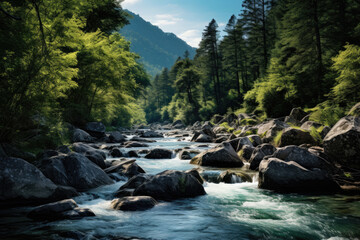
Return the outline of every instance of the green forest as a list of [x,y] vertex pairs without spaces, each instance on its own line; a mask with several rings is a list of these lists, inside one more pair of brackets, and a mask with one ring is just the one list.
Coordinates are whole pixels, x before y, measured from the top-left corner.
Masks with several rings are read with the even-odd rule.
[[189,59],[186,54],[178,59],[171,69],[165,69],[154,78],[146,106],[147,120],[151,122],[180,119],[189,124],[199,120],[210,120],[215,113],[222,114],[233,112],[240,113],[254,113],[261,119],[287,116],[293,107],[301,107],[311,114],[311,119],[331,126],[360,100],[360,2],[355,0],[306,0],[302,1],[288,0],[245,0],[238,16],[231,16],[225,29],[225,36],[221,39],[216,20],[213,19],[203,31],[203,37],[194,59]]
[[139,56],[130,51],[130,42],[126,41],[117,31],[122,27],[127,24],[129,15],[122,9],[119,1],[111,0],[98,1],[92,0],[33,0],[29,1],[17,0],[1,1],[0,8],[0,97],[1,101],[0,110],[0,142],[12,142],[38,136],[31,144],[45,147],[49,147],[66,142],[68,138],[66,130],[68,123],[79,127],[89,121],[101,121],[108,126],[129,126],[137,122],[145,121],[145,114],[137,100],[144,95],[146,87],[150,85],[149,78],[142,65],[137,63]]
[[214,114],[237,113],[246,112],[255,114],[261,119],[285,116],[295,107],[301,107],[311,114],[312,119],[332,126],[352,106],[360,100],[360,2],[356,0],[306,0],[302,1],[286,0],[245,0],[238,16],[231,15],[222,38],[217,23],[214,19],[204,28],[202,40],[194,58],[190,58],[189,51],[179,57],[171,68],[165,68],[153,80],[139,62],[140,56],[130,51],[131,43],[121,36],[120,29],[129,23],[130,14],[122,9],[121,1],[109,0],[100,1],[90,0],[13,0],[0,2],[0,74],[1,78],[0,95],[0,142],[15,142],[37,136],[32,144],[47,147],[63,144],[68,138],[66,129],[68,125],[81,126],[90,121],[101,121],[108,127],[130,127],[134,124],[181,120],[188,124],[201,120],[209,120]]

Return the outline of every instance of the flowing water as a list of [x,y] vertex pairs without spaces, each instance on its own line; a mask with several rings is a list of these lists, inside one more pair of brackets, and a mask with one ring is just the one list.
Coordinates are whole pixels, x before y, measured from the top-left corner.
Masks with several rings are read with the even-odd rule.
[[[179,200],[171,202],[162,202],[150,210],[137,212],[126,212],[111,210],[110,205],[112,195],[125,181],[89,191],[74,199],[82,207],[89,208],[95,213],[96,217],[73,221],[68,220],[46,223],[36,223],[24,217],[23,212],[29,209],[11,209],[0,212],[0,239],[58,239],[56,233],[70,231],[79,231],[84,232],[89,236],[96,236],[103,239],[107,239],[111,236],[125,236],[149,239],[291,239],[357,239],[360,235],[360,197],[353,197],[337,195],[333,196],[307,196],[292,194],[283,195],[264,190],[258,189],[255,177],[253,183],[224,184],[206,183],[204,185],[207,195],[195,198]],[[147,173],[155,174],[167,169],[184,170],[195,168],[188,161],[180,160],[176,158],[164,160],[151,160],[137,157],[137,162]],[[185,141],[180,142],[173,138],[165,138],[149,144],[150,148],[159,147],[169,149],[176,149],[186,147],[197,149],[198,144]],[[220,173],[220,169],[211,169],[211,173]],[[240,182],[237,178],[233,182]]]

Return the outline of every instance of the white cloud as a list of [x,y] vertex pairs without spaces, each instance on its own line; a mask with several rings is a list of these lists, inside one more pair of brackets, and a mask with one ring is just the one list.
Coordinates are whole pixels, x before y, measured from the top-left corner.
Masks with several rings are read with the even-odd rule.
[[221,22],[217,25],[221,28],[226,26],[226,23],[222,22]]
[[123,8],[127,8],[128,6],[133,5],[142,1],[143,0],[124,0],[121,4],[121,5]]
[[180,34],[179,35],[180,38],[187,42],[190,46],[194,47],[198,47],[199,44],[202,38],[202,34],[201,31],[194,29],[190,29],[192,30],[188,30]]
[[170,25],[174,25],[178,23],[184,19],[180,18],[179,18],[174,15],[168,14],[157,14],[156,16],[155,14],[155,19],[152,21],[154,25],[156,25],[160,27],[162,27]]

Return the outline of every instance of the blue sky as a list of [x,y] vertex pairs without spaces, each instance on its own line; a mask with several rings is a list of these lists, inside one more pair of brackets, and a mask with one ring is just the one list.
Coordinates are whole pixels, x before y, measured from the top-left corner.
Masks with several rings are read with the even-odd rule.
[[122,4],[123,8],[127,9],[139,15],[146,20],[159,27],[166,32],[172,32],[192,46],[197,47],[201,39],[203,28],[214,18],[217,22],[221,31],[224,28],[232,14],[238,15],[241,10],[242,0],[125,0]]

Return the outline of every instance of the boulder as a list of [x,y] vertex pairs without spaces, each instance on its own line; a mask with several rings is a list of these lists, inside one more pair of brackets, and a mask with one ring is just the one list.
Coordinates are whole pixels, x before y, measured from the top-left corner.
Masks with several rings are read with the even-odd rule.
[[339,190],[339,186],[332,178],[327,171],[316,168],[309,170],[303,167],[297,163],[292,161],[286,162],[276,158],[270,158],[267,160],[263,160],[259,167],[259,188],[273,190],[280,192],[301,193],[330,193],[335,192]]
[[89,151],[85,153],[85,157],[87,158],[101,168],[104,169],[106,168],[105,158],[104,158],[103,154],[99,153],[99,151]]
[[70,220],[76,219],[80,219],[85,217],[96,216],[90,209],[79,208],[75,201],[71,199],[66,199],[68,200],[63,200],[58,202],[46,204],[38,207],[29,212],[27,216],[32,219],[39,221],[49,220],[52,221],[57,220],[72,219]]
[[218,126],[213,128],[213,132],[216,134],[222,133],[226,133],[227,131],[228,130],[224,127],[222,126]]
[[2,157],[0,160],[0,201],[6,201],[10,203],[14,203],[18,201],[22,203],[33,202],[45,202],[77,196],[78,194],[73,188],[60,187],[56,185],[41,172],[38,168],[22,159],[6,157]]
[[86,124],[85,129],[90,135],[96,138],[101,138],[106,136],[105,134],[106,128],[104,124],[100,122],[90,122]]
[[73,150],[73,151],[78,153],[85,154],[89,153],[94,154],[94,152],[95,152],[103,156],[104,159],[106,159],[106,155],[104,151],[97,149],[87,144],[79,143],[75,143],[71,146]]
[[190,163],[193,164],[197,164],[202,166],[223,167],[242,167],[243,163],[233,148],[230,143],[222,143],[222,144],[216,147],[203,152],[199,154],[192,159]]
[[291,112],[290,113],[289,117],[291,117],[296,120],[300,122],[306,115],[307,117],[307,113],[300,108],[293,108]]
[[241,149],[244,145],[253,146],[253,145],[249,138],[245,137],[239,137],[241,138],[237,138],[226,142],[230,143],[234,150],[237,151],[241,150]]
[[139,158],[139,156],[137,152],[137,151],[132,150],[127,153],[129,157]]
[[135,196],[150,196],[158,200],[164,200],[168,201],[182,198],[197,197],[195,196],[205,195],[206,193],[201,183],[191,174],[180,171],[169,170],[160,173],[154,176],[136,188],[133,194]]
[[119,188],[119,190],[131,189],[135,189],[141,185],[146,181],[150,179],[154,175],[144,174],[138,174],[138,175],[131,177],[124,185]]
[[131,137],[130,142],[142,142],[151,143],[156,142],[156,140],[144,138],[136,137],[136,136],[132,138]]
[[242,161],[248,162],[250,159],[255,149],[255,147],[247,145],[244,145],[240,151],[239,150],[238,155]]
[[205,134],[201,134],[196,138],[195,142],[206,143],[211,143],[213,140],[214,139],[210,136]]
[[149,145],[144,143],[136,142],[128,142],[125,144],[125,148],[134,148],[145,147],[149,147]]
[[265,158],[264,157],[272,155],[276,150],[276,148],[270,144],[264,143],[266,144],[262,144],[256,147],[253,152],[249,161],[250,163],[250,169],[253,170],[257,170],[261,161]]
[[118,148],[114,148],[112,149],[111,149],[109,153],[112,157],[116,158],[123,157],[124,155],[120,149]]
[[316,142],[309,132],[301,129],[293,128],[288,128],[286,129],[285,129],[281,136],[279,144],[280,147],[282,147],[290,145],[296,145],[307,144],[314,145],[317,143]]
[[143,132],[140,136],[140,137],[145,138],[163,138],[163,135],[160,133],[153,131],[150,130],[150,131]]
[[272,156],[275,158],[277,158],[286,162],[295,162],[305,168],[309,169],[318,168],[326,170],[330,169],[330,164],[323,158],[310,151],[307,149],[296,146],[288,146],[286,147],[280,148],[275,151]]
[[115,143],[120,143],[126,141],[126,139],[124,135],[123,135],[118,131],[113,131],[115,132],[110,132],[109,136],[110,142]]
[[86,142],[91,143],[95,141],[95,138],[93,137],[88,133],[80,129],[75,129],[73,132],[72,138],[72,142]]
[[131,196],[126,196],[128,197],[123,197],[118,199],[114,199],[111,203],[111,207],[116,210],[129,211],[141,211],[150,209],[154,207],[157,203],[157,202],[154,198],[147,196],[135,196],[137,197]]
[[301,125],[302,130],[303,129],[309,131],[311,131],[312,127],[313,128],[317,129],[323,126],[322,124],[314,122],[315,121],[307,121],[305,122]]
[[345,166],[351,167],[356,169],[360,169],[360,117],[348,116],[339,120],[326,136],[323,142],[325,153],[331,157],[339,163]]
[[212,138],[216,138],[216,134],[213,131],[213,125],[209,122],[207,122],[202,126],[201,131],[202,133],[211,137]]
[[247,137],[251,142],[254,147],[255,147],[262,144],[262,141],[260,136],[256,135],[248,135]]
[[171,159],[172,157],[173,152],[169,150],[165,149],[155,148],[157,149],[153,149],[147,154],[146,154],[145,158],[150,159]]
[[69,153],[71,154],[58,156],[43,160],[41,163],[41,169],[45,176],[49,178],[55,183],[61,185],[74,187],[76,189],[80,191],[84,191],[104,185],[112,184],[113,182],[103,170],[84,156],[80,154],[76,153]]
[[279,131],[281,131],[291,126],[279,120],[275,119],[276,120],[271,120],[267,122],[263,123],[258,126],[258,129],[257,134],[262,137],[269,139],[271,139],[275,137]]
[[190,174],[194,177],[202,184],[204,183],[204,180],[201,176],[197,168],[195,168],[185,171],[185,173]]
[[218,182],[222,182],[230,184],[246,182],[252,182],[252,178],[247,174],[242,172],[236,172],[228,170],[221,173],[218,178]]
[[200,151],[194,150],[181,150],[179,153],[179,159],[182,160],[191,160],[193,156],[194,156],[200,153]]
[[67,154],[71,152],[71,148],[70,150],[69,146],[65,145],[61,146],[60,146],[55,150],[58,151],[60,153]]

